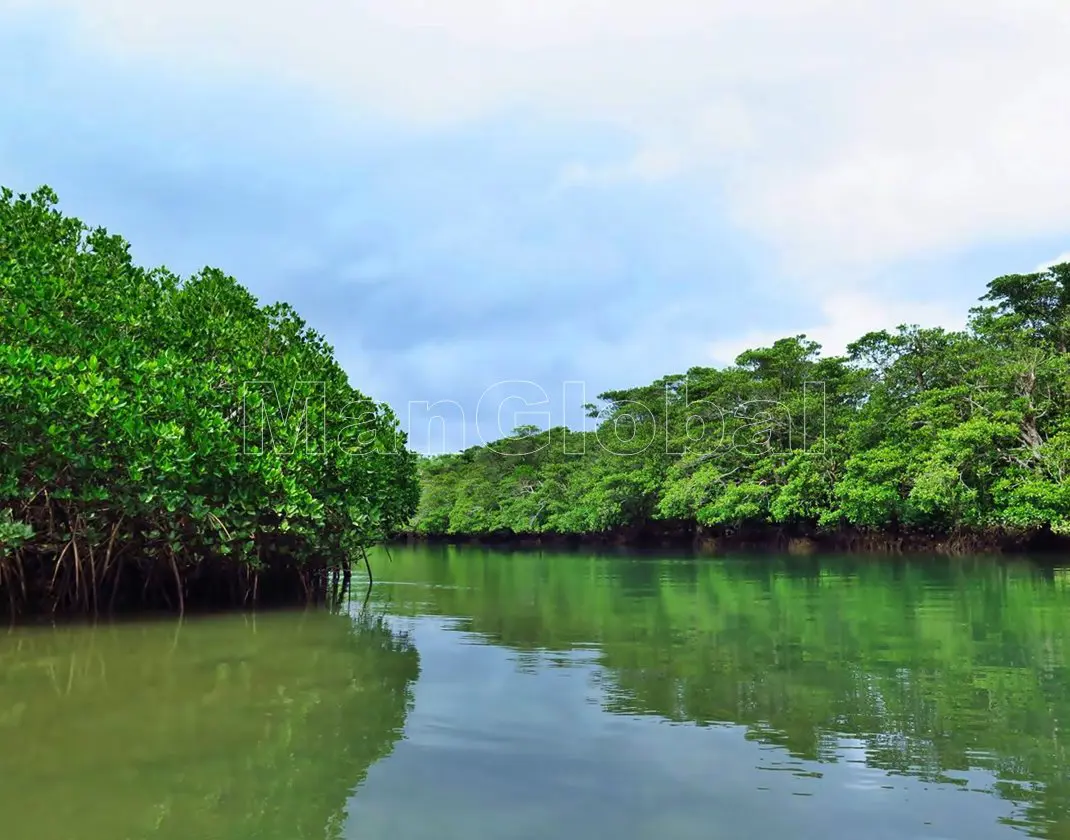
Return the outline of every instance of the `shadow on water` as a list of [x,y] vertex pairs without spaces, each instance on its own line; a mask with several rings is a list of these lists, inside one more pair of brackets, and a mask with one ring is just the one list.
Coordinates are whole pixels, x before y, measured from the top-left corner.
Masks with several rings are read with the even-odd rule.
[[342,837],[348,800],[374,762],[391,752],[403,729],[420,665],[412,640],[372,615],[307,611],[223,616],[90,627],[26,628],[0,632],[0,811],[5,840],[116,840],[122,838],[254,838],[298,840]]
[[597,652],[604,711],[700,726],[740,726],[748,739],[779,748],[811,767],[853,759],[882,772],[971,789],[978,770],[995,780],[984,792],[1013,804],[1011,824],[1037,837],[1070,838],[1070,754],[1064,733],[1070,724],[1070,569],[1040,569],[1025,561],[792,557],[738,558],[715,560],[496,552],[443,546],[395,550],[391,580],[376,584],[377,599],[396,614],[450,616],[458,630],[528,655]]

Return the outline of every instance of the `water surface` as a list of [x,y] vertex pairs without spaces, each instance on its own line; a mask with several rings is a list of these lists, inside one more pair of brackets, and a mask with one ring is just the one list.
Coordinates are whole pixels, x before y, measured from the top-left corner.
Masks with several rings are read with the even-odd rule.
[[295,612],[74,628],[0,630],[0,838],[35,840],[391,838],[395,840],[599,838],[684,840],[794,838],[1070,838],[1070,760],[1063,731],[1070,718],[1070,571],[988,560],[796,558],[707,559],[519,553],[427,548],[399,550],[373,558],[379,576],[365,609],[357,599],[344,613]]

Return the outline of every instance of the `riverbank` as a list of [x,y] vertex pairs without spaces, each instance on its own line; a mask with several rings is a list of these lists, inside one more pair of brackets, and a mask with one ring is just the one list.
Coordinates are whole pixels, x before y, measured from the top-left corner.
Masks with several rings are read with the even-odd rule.
[[80,551],[76,559],[70,551],[64,559],[30,553],[14,558],[0,558],[0,618],[30,622],[45,617],[111,616],[162,612],[177,614],[247,609],[318,605],[337,600],[350,588],[352,576],[350,564],[315,560],[298,565],[285,556],[268,559],[258,567],[222,557],[197,562],[178,556],[168,561],[131,556],[108,562],[104,551]]
[[462,534],[426,534],[408,532],[397,535],[395,541],[409,545],[428,544],[474,545],[489,547],[525,549],[536,548],[571,549],[582,548],[621,548],[685,550],[712,555],[730,551],[767,551],[793,554],[828,553],[918,554],[1017,553],[1039,553],[1070,552],[1070,538],[1054,534],[1048,528],[1018,533],[1002,530],[958,530],[954,532],[927,532],[919,530],[873,531],[848,527],[824,530],[815,528],[761,526],[736,528],[708,527],[685,521],[656,521],[635,525],[629,525],[592,533],[529,533],[500,530],[488,533]]

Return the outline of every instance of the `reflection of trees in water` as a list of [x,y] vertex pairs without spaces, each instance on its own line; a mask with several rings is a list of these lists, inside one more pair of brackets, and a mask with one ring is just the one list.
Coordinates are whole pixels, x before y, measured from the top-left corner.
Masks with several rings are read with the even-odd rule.
[[420,666],[412,641],[375,618],[313,613],[196,619],[179,626],[169,623],[63,630],[21,631],[0,640],[0,807],[7,839],[76,837],[80,840],[113,840],[124,837],[195,838],[341,838],[346,802],[373,762],[389,753],[401,733]]
[[[1070,758],[1059,729],[1070,724],[1070,589],[1027,565],[934,561],[904,562],[801,559],[779,562],[619,562],[580,556],[501,555],[427,550],[402,554],[408,576],[454,587],[421,590],[434,612],[465,617],[471,629],[515,649],[565,649],[598,642],[609,712],[658,715],[674,721],[742,724],[752,739],[782,747],[796,758],[832,762],[844,738],[863,746],[867,765],[931,781],[955,782],[969,768],[983,768],[998,777],[997,795],[1021,804],[1023,820],[1049,837],[1070,836]],[[413,596],[399,589],[393,594],[400,603]]]

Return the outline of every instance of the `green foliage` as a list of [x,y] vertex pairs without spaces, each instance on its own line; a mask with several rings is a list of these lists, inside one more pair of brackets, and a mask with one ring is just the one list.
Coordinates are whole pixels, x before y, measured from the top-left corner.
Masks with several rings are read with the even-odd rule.
[[[709,526],[788,525],[812,528],[915,529],[945,533],[965,530],[1070,533],[1070,263],[1035,274],[993,280],[965,331],[906,327],[867,334],[849,346],[847,357],[821,358],[819,345],[799,335],[742,354],[725,369],[697,368],[636,388],[603,393],[589,411],[600,425],[586,434],[559,428],[541,432],[526,428],[492,445],[422,462],[423,503],[411,527],[425,534],[475,534],[493,531],[587,533],[660,520],[680,520]],[[522,439],[530,444],[522,456],[515,447]]]
[[147,270],[134,264],[124,240],[59,213],[53,191],[44,187],[29,197],[4,190],[0,205],[0,381],[0,544],[21,554],[5,568],[10,576],[28,559],[57,563],[53,582],[68,579],[62,564],[90,562],[93,579],[108,572],[116,551],[186,567],[208,558],[229,557],[257,569],[269,553],[284,550],[298,566],[317,558],[339,562],[348,553],[401,527],[414,513],[419,493],[414,456],[406,450],[394,414],[350,386],[329,345],[285,304],[262,306],[232,278],[210,267],[183,281],[165,270]]

